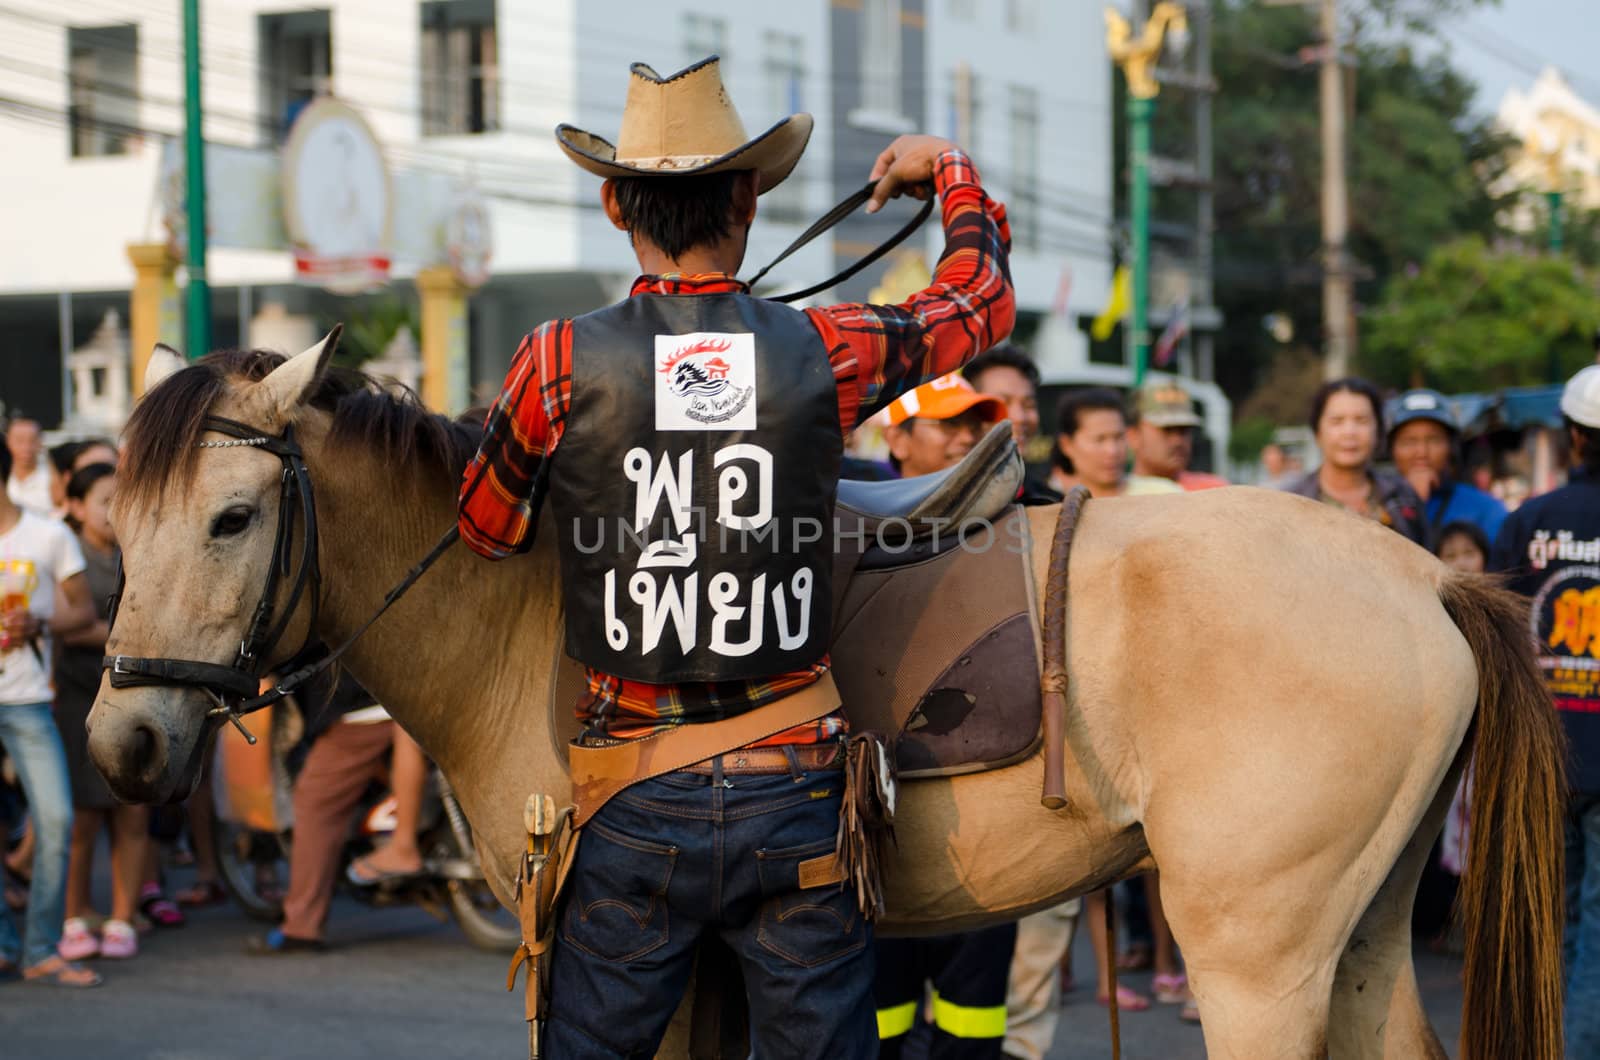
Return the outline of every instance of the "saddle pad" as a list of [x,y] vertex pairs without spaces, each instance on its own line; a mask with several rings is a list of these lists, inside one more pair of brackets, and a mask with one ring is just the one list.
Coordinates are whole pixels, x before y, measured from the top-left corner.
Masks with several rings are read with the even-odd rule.
[[[854,557],[844,556],[836,573],[831,669],[852,729],[877,731],[894,738],[897,766],[903,778],[960,774],[1008,765],[1029,756],[1039,747],[1041,715],[1039,636],[1032,569],[1032,541],[1025,510],[1014,506],[996,521],[987,549],[976,534],[965,549],[952,538],[936,553],[904,565],[874,570],[848,570]],[[549,733],[562,761],[579,728],[574,711],[587,686],[582,667],[565,654],[559,629],[553,645]]]
[[939,553],[909,565],[851,573],[834,612],[833,671],[852,728],[898,735],[895,757],[902,777],[952,775],[1008,765],[1033,753],[1039,745],[1041,712],[1037,621],[1031,563],[1032,544],[1025,511],[1014,506],[995,522],[988,548],[975,536],[965,549],[952,538]]

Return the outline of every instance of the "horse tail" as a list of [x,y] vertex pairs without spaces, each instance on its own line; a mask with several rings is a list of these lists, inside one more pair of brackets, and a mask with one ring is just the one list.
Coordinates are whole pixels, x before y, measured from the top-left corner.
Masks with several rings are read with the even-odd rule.
[[1470,812],[1470,846],[1459,899],[1465,918],[1466,948],[1461,1042],[1463,1060],[1493,1060],[1513,1056],[1539,1060],[1559,1060],[1562,1054],[1564,884],[1565,738],[1536,659],[1528,630],[1528,600],[1478,577],[1452,574],[1439,586],[1440,601],[1472,649],[1477,668],[1478,704],[1469,739],[1475,757]]

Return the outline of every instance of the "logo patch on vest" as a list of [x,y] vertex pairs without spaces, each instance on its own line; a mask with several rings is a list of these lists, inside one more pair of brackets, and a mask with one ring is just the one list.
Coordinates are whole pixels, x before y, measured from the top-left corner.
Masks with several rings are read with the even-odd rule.
[[748,333],[695,333],[684,335],[655,335],[655,429],[659,431],[678,430],[754,430],[756,426],[756,387],[754,337]]

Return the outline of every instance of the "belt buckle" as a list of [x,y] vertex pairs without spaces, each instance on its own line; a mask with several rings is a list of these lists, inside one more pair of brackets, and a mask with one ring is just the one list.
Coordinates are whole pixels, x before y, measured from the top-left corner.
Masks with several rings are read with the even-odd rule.
[[130,675],[134,672],[124,668],[123,664],[125,656],[119,654],[113,657],[113,664],[111,670],[114,675]]

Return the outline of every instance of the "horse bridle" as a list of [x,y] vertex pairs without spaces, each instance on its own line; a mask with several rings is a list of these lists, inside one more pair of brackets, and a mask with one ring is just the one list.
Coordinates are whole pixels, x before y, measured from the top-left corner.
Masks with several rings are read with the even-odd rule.
[[[314,635],[321,594],[315,497],[308,468],[290,425],[276,438],[241,422],[209,415],[203,420],[204,430],[231,436],[231,441],[200,441],[199,449],[256,447],[277,457],[283,464],[277,528],[265,584],[231,666],[169,657],[104,656],[102,664],[113,688],[168,685],[202,688],[219,704],[207,715],[222,717],[236,725],[254,742],[238,719],[287,695],[281,684],[270,692],[258,695],[264,670],[304,598],[310,606],[305,638],[298,650],[276,668],[297,673],[327,654]],[[117,587],[110,601],[108,624],[114,624],[126,581],[119,564]],[[293,573],[294,577],[286,603],[274,622],[275,601],[282,582]],[[303,524],[298,569],[294,567],[293,538],[297,511]]]
[[[310,474],[290,424],[277,438],[248,425],[218,416],[206,416],[203,429],[230,436],[230,440],[197,442],[202,450],[254,446],[276,456],[283,464],[278,523],[265,585],[232,665],[164,657],[104,656],[102,662],[113,688],[165,685],[200,688],[218,704],[206,715],[232,723],[252,745],[257,741],[239,719],[283,699],[315,675],[332,666],[457,540],[460,527],[453,523],[426,556],[386,593],[383,604],[333,652],[314,636],[321,600],[316,504]],[[794,302],[849,279],[911,235],[930,216],[935,200],[931,194],[913,218],[873,251],[824,282],[768,300]],[[876,183],[872,181],[825,214],[756,275],[749,286],[762,279],[771,268],[837,224],[869,199]],[[271,665],[271,657],[303,599],[311,606],[304,640],[284,662]],[[282,580],[293,571],[291,553],[296,509],[304,521],[299,565],[283,612],[273,622],[274,602]],[[108,627],[114,625],[126,582],[119,558],[116,588],[109,601]],[[267,692],[258,691],[267,666],[287,674]],[[468,489],[475,492],[482,472]]]

